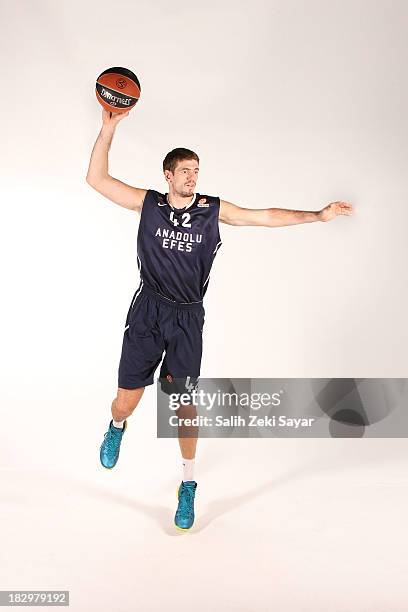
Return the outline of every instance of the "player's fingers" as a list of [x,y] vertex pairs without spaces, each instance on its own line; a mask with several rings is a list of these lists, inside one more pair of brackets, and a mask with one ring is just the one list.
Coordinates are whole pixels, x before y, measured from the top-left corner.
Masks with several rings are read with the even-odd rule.
[[113,116],[115,117],[113,117],[116,123],[120,121],[129,114],[128,112],[126,113],[118,113]]
[[352,205],[344,202],[339,202],[336,204],[337,210],[346,211],[351,211],[352,209]]

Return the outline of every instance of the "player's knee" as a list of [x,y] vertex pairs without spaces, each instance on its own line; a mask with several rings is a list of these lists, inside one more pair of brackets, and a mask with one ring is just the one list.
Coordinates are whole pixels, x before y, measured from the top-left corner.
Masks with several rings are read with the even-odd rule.
[[117,415],[126,418],[137,406],[144,391],[144,387],[140,387],[133,389],[128,389],[118,388],[117,397],[113,401],[114,408]]

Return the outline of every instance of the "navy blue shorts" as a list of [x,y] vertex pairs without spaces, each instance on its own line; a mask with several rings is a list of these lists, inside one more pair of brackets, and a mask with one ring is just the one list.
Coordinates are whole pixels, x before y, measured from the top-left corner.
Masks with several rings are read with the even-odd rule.
[[188,389],[196,388],[200,371],[202,352],[202,334],[205,312],[202,302],[183,304],[174,302],[153,291],[143,284],[141,288],[135,293],[126,318],[122,349],[118,372],[118,388],[132,389],[153,384],[155,372],[165,352],[159,376],[163,391],[168,393],[177,391],[182,393],[182,389],[172,387],[169,383],[180,385],[180,381],[185,380]]

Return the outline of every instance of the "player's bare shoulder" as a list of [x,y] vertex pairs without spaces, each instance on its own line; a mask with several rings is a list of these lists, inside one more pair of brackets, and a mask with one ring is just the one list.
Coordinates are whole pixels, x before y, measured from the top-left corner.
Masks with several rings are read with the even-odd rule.
[[220,199],[220,203],[219,222],[229,224],[233,221],[234,213],[238,207],[236,205],[228,201]]
[[135,196],[133,210],[138,211],[136,212],[141,213],[144,203],[147,194],[149,190],[148,189],[134,188],[135,192]]

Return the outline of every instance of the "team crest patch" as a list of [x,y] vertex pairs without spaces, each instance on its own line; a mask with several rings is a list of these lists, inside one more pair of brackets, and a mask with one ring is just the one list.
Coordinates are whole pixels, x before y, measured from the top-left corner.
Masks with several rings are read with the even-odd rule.
[[206,198],[201,198],[198,202],[197,206],[200,207],[209,207],[209,203],[207,203]]

